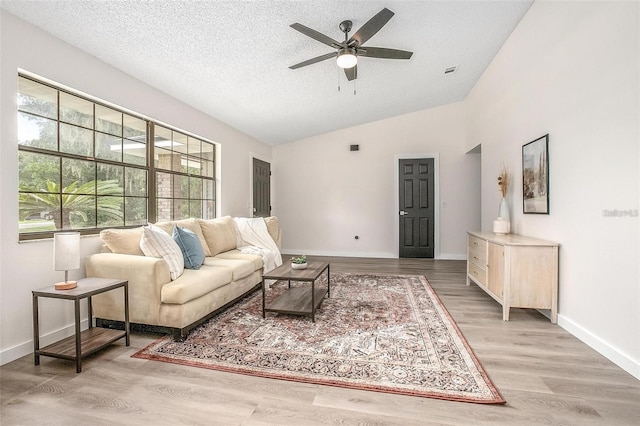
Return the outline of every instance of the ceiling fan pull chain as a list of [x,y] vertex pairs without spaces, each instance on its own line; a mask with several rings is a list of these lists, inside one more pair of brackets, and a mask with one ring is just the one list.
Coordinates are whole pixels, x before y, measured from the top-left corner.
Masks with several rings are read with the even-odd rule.
[[342,91],[341,90],[340,77],[340,69],[339,67],[337,71],[338,83],[338,92]]

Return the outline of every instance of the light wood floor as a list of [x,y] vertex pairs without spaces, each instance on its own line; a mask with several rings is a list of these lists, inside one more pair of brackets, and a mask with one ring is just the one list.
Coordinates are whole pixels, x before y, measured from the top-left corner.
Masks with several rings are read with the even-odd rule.
[[332,271],[411,274],[421,274],[426,276],[456,321],[479,359],[508,403],[504,405],[481,405],[353,390],[251,377],[131,358],[133,353],[155,340],[159,336],[134,334],[129,348],[121,341],[86,360],[81,374],[76,374],[73,362],[42,357],[40,367],[33,366],[32,356],[27,356],[1,367],[0,425],[109,425],[122,424],[145,425],[263,425],[270,424],[293,425],[435,425],[640,425],[640,382],[622,370],[534,310],[512,310],[510,323],[501,321],[501,307],[475,286],[465,286],[465,262],[403,259],[321,258],[331,260]]

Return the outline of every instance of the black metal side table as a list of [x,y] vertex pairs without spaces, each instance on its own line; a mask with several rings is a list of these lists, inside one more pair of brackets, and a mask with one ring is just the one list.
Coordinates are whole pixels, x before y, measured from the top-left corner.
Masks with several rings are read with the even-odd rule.
[[[82,371],[82,359],[102,349],[115,341],[124,337],[126,342],[126,346],[130,346],[130,335],[128,293],[128,281],[124,280],[104,278],[85,278],[79,280],[76,288],[68,290],[57,290],[52,286],[32,291],[33,303],[34,349],[34,365],[40,365],[40,356],[47,356],[75,361],[77,374]],[[38,301],[39,297],[73,300],[75,307],[75,334],[45,347],[41,349],[40,344]],[[125,331],[93,327],[93,315],[91,297],[95,295],[123,287],[124,291],[124,313]],[[88,309],[89,329],[81,331],[80,327],[80,300],[86,298],[88,302]]]

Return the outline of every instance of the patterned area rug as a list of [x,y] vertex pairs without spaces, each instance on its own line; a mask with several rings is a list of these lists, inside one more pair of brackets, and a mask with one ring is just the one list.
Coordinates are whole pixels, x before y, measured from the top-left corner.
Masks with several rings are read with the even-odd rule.
[[[194,330],[184,342],[173,342],[170,337],[162,338],[137,353],[134,357],[278,379],[416,396],[479,403],[501,403],[505,402],[478,361],[458,328],[426,279],[421,276],[393,276],[334,273],[331,277],[331,298],[325,298],[316,314],[316,322],[312,323],[308,317],[268,313],[266,319],[262,318],[262,302],[259,290]],[[279,281],[267,291],[267,303],[286,289],[286,282]],[[320,278],[318,285],[326,285],[326,274],[323,282]],[[293,281],[292,285],[310,285]]]

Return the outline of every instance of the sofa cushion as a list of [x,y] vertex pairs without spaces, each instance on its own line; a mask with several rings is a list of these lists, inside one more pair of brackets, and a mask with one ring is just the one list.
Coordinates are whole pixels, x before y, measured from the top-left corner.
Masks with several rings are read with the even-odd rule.
[[212,255],[202,232],[200,224],[198,219],[193,218],[184,219],[175,221],[157,222],[155,225],[163,229],[167,234],[172,235],[173,227],[176,226],[188,229],[198,236],[204,251],[205,256],[212,256]]
[[229,284],[232,280],[232,273],[230,269],[203,265],[199,270],[192,270],[186,269],[182,275],[177,279],[163,286],[161,292],[161,299],[162,303],[178,304],[183,304],[202,296],[218,288]]
[[180,248],[171,236],[153,224],[149,224],[148,226],[144,226],[142,237],[140,240],[140,247],[145,255],[154,257],[163,258],[169,266],[172,281],[176,279],[184,272],[184,259]]
[[196,234],[186,228],[181,228],[178,226],[174,226],[172,237],[176,241],[182,252],[184,260],[184,267],[188,269],[199,269],[205,258],[203,249],[199,239]]
[[215,256],[218,254],[226,251],[235,249],[237,246],[237,234],[235,222],[232,217],[228,216],[219,218],[206,220],[202,219],[199,220],[203,235],[210,250],[210,256]]
[[100,232],[100,237],[111,252],[121,254],[126,254],[143,256],[144,254],[140,247],[140,242],[143,232],[142,227],[127,229],[105,229]]
[[221,259],[243,260],[247,260],[252,262],[255,270],[262,270],[263,266],[263,261],[262,257],[258,255],[241,253],[239,250],[236,249],[228,251],[219,254],[214,257]]
[[228,259],[217,257],[212,257],[206,258],[204,264],[209,266],[222,267],[229,269],[232,273],[233,282],[239,280],[250,275],[257,270],[251,260],[237,259]]

